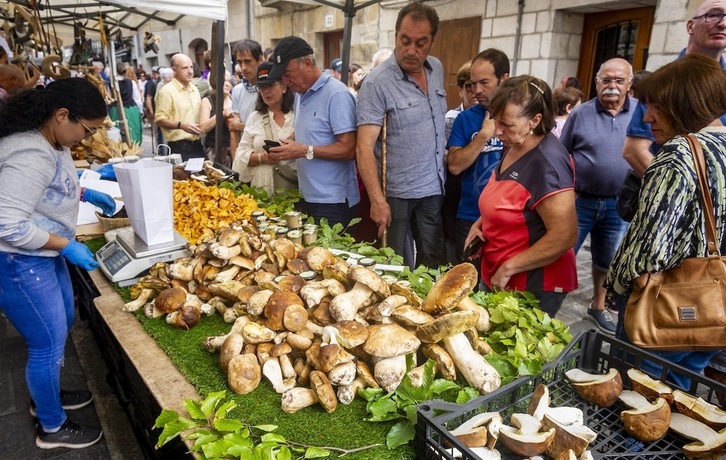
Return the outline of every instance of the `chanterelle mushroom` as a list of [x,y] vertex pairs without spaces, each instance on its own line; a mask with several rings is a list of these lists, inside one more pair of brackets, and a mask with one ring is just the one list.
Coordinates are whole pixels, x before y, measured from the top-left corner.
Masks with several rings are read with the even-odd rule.
[[349,268],[348,277],[356,283],[351,291],[338,295],[331,301],[330,308],[330,313],[337,321],[354,320],[358,311],[374,292],[381,297],[386,297],[391,294],[388,284],[378,274],[367,268],[355,265]]

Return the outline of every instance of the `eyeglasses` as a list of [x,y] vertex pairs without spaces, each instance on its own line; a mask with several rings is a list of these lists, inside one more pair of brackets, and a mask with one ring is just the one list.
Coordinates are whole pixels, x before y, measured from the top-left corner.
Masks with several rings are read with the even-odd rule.
[[721,22],[726,15],[726,13],[718,12],[709,12],[692,18],[693,20],[697,20],[703,18],[706,24],[717,24]]
[[627,79],[621,78],[598,78],[598,81],[603,84],[607,86],[608,86],[612,83],[616,83],[617,85],[621,85],[625,84],[626,80]]
[[98,127],[92,128],[89,127],[85,124],[78,118],[76,116],[72,116],[76,122],[77,121],[83,127],[86,133],[86,138],[92,136],[97,132],[99,128]]

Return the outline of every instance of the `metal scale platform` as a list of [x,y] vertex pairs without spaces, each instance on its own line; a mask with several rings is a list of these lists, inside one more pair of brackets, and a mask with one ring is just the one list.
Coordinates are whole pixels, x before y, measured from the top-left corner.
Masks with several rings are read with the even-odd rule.
[[132,227],[125,227],[114,231],[107,232],[108,243],[96,252],[96,258],[100,264],[100,269],[112,282],[116,282],[122,287],[135,284],[145,271],[158,262],[167,262],[191,255],[186,248],[187,240],[175,231],[173,241],[166,243],[149,246],[135,234]]

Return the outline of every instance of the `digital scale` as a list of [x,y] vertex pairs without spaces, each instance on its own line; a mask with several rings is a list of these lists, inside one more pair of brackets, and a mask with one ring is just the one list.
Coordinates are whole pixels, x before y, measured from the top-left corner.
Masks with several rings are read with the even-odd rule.
[[135,234],[132,227],[125,227],[120,229],[107,232],[107,242],[96,254],[96,258],[100,264],[100,270],[113,282],[117,282],[120,287],[130,286],[137,282],[141,274],[158,262],[167,262],[192,255],[186,248],[187,240],[175,231],[174,238],[172,242],[149,246]]

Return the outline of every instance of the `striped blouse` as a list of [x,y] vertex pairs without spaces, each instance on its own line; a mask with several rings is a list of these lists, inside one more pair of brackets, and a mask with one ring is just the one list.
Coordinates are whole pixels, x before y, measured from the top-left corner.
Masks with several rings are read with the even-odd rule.
[[[697,188],[697,181],[694,162],[687,140],[682,136],[678,136],[665,143],[646,171],[640,195],[640,206],[613,260],[607,277],[606,286],[620,294],[627,294],[632,288],[633,280],[643,273],[653,273],[678,266],[684,258],[706,255],[705,222],[703,216],[703,208]],[[696,134],[703,148],[710,191],[714,207],[716,228],[722,254],[726,254],[726,238],[723,233],[726,220],[726,127],[705,127]]]

